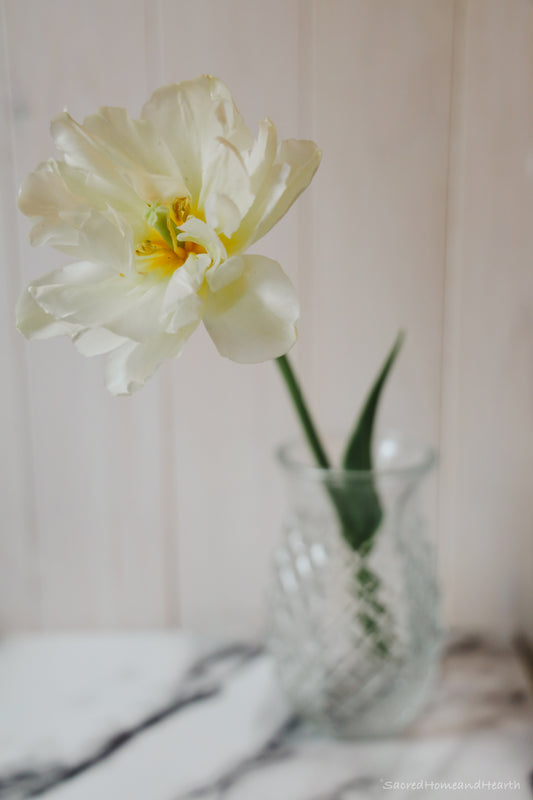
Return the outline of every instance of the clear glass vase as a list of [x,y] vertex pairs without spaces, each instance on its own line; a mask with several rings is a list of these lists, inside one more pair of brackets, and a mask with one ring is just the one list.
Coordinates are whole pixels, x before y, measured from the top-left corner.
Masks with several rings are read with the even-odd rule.
[[[420,485],[437,460],[434,451],[392,434],[378,442],[374,472],[352,472],[315,468],[302,443],[282,447],[279,454],[289,493],[289,509],[282,542],[275,553],[273,579],[270,592],[269,647],[275,658],[281,683],[296,712],[313,726],[337,736],[349,738],[388,735],[399,731],[411,722],[426,700],[435,677],[439,654],[440,632],[434,551],[426,534]],[[354,544],[338,511],[343,497],[355,511],[367,508],[371,497],[379,499],[380,521],[370,539]]]

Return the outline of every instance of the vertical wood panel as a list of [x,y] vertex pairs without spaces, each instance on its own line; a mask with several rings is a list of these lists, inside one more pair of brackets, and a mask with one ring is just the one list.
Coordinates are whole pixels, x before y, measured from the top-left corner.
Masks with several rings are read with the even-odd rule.
[[2,366],[3,388],[0,397],[0,440],[1,444],[0,479],[0,629],[23,627],[38,627],[40,623],[38,562],[39,554],[33,510],[33,474],[30,461],[30,433],[28,416],[24,350],[14,328],[14,309],[19,283],[19,265],[17,236],[12,234],[17,228],[16,211],[13,201],[15,190],[13,170],[13,139],[10,118],[11,99],[4,3],[0,4],[0,161],[2,168],[2,190],[0,194],[0,258],[4,267],[3,288],[0,294],[0,362]]
[[[303,311],[311,315],[311,355],[304,363],[321,426],[347,434],[376,373],[400,328],[408,335],[384,394],[378,427],[382,430],[394,428],[440,447],[441,349],[443,289],[446,245],[447,188],[454,3],[420,0],[398,3],[388,0],[317,0],[315,7],[316,64],[316,138],[325,153],[315,189],[314,247],[310,267],[312,288]],[[437,539],[437,479],[434,475],[426,498],[431,537]]]
[[313,391],[323,423],[346,431],[353,422],[355,412],[400,327],[407,330],[406,345],[384,397],[383,420],[433,442],[438,441],[442,296],[445,240],[449,107],[452,49],[453,4],[422,0],[405,2],[326,0],[317,3],[316,136],[325,153],[316,188],[319,210],[313,271],[313,351],[316,363]]
[[[133,399],[110,399],[103,387],[102,360],[83,360],[65,339],[26,345],[29,361],[29,399],[36,488],[36,513],[42,550],[41,573],[44,625],[48,627],[91,625],[163,624],[166,619],[160,483],[160,398],[157,383]],[[142,0],[83,3],[49,0],[40,3],[8,0],[6,26],[9,41],[15,139],[15,167],[17,182],[41,160],[55,154],[48,133],[49,119],[65,107],[79,120],[103,104],[126,105],[137,114],[146,92],[146,65],[144,11]],[[32,250],[26,240],[27,224],[20,220],[23,282],[67,260],[47,248]]]
[[502,3],[497,0],[473,0],[460,6],[464,27],[459,54],[461,69],[454,134],[457,156],[451,167],[453,224],[446,336],[448,393],[444,410],[444,434],[449,446],[443,502],[449,584],[450,618],[458,624],[487,627],[509,636],[519,626],[531,628],[533,553],[531,533],[532,506],[530,485],[533,468],[533,431],[532,408],[533,289],[532,272],[533,240],[533,172],[530,165],[533,148],[533,5],[525,0]]
[[[293,422],[284,391],[273,365],[242,366],[221,358],[206,335],[197,331],[172,370],[176,419],[175,424],[178,560],[177,581],[183,624],[195,627],[254,631],[261,624],[264,592],[272,546],[279,536],[280,512],[279,494],[272,450]],[[245,119],[255,133],[258,120],[270,115],[276,125],[281,139],[298,136],[298,4],[294,2],[251,3],[241,0],[221,3],[213,0],[191,3],[162,1],[165,82],[176,82],[208,72],[227,82]],[[294,210],[254,249],[280,261],[286,271],[296,280],[297,256],[297,218]]]

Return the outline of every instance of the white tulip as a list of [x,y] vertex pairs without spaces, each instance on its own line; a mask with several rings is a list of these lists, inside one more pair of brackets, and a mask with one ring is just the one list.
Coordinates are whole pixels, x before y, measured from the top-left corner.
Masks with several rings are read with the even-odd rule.
[[278,143],[275,127],[269,120],[262,122],[255,141],[236,108],[228,88],[214,77],[204,76],[195,80],[158,89],[144,107],[140,120],[131,120],[123,108],[103,108],[79,125],[65,112],[53,120],[51,130],[62,159],[45,162],[26,178],[20,190],[19,207],[34,222],[29,236],[33,245],[48,244],[78,260],[31,283],[22,293],[17,306],[17,327],[27,338],[46,338],[67,333],[83,355],[107,354],[106,385],[113,394],[128,394],[142,387],[163,360],[179,355],[188,338],[202,320],[220,354],[240,363],[255,363],[285,355],[295,342],[298,303],[294,288],[278,263],[264,256],[244,254],[247,248],[265,234],[286,212],[313,177],[322,155],[314,143],[297,139]]

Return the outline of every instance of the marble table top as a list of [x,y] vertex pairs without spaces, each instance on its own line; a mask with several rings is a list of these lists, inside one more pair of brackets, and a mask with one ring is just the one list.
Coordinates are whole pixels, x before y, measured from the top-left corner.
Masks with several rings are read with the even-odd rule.
[[357,798],[532,797],[533,741],[533,705],[525,669],[514,652],[474,638],[452,640],[445,654],[440,682],[425,713],[403,736],[375,741],[339,742],[306,733],[293,718],[278,688],[272,662],[259,646],[240,643],[215,643],[182,632],[13,636],[0,639],[0,800],[42,797],[46,800],[236,800],[353,800]]

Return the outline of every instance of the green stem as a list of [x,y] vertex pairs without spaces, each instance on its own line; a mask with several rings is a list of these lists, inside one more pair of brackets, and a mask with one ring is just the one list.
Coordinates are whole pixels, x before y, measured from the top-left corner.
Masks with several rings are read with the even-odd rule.
[[[331,465],[309,411],[297,378],[293,370],[288,357],[284,355],[276,359],[293,401],[305,435],[311,449],[315,457],[317,465],[324,469],[329,469]],[[355,540],[352,534],[353,520],[346,497],[344,484],[339,485],[334,481],[326,480],[324,485],[331,499],[334,508],[338,516],[343,537],[352,549],[357,550],[362,542]]]
[[321,441],[310,414],[299,383],[293,371],[287,355],[283,355],[276,360],[287,386],[295,407],[307,440],[319,466],[325,469],[330,468],[330,462]]

